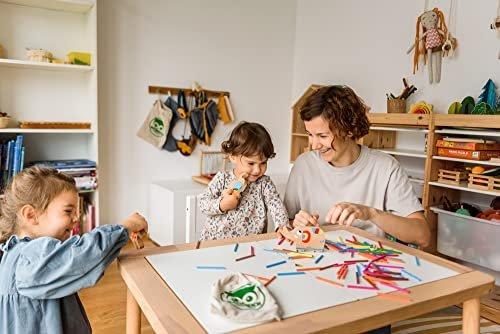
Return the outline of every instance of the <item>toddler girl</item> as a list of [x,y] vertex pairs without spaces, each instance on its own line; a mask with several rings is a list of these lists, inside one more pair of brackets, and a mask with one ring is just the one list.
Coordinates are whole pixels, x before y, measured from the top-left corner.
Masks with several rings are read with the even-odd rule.
[[[275,157],[273,144],[269,134],[262,125],[255,123],[241,122],[232,132],[229,139],[222,143],[222,149],[229,157],[234,166],[233,170],[220,172],[216,174],[205,192],[200,195],[199,201],[201,211],[207,215],[207,220],[201,232],[201,239],[205,240],[230,238],[262,233],[267,230],[267,215],[268,210],[276,226],[288,224],[288,216],[286,210],[270,177],[265,175],[268,159]],[[244,184],[235,185],[235,181],[245,178]]]

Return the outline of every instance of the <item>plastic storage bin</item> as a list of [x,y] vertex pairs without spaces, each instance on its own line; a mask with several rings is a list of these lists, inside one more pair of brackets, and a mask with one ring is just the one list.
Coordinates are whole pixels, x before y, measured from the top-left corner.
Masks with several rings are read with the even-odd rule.
[[500,223],[482,219],[466,216],[443,210],[441,207],[430,207],[432,211],[438,214],[438,222],[437,249],[440,253],[485,267],[496,271],[500,271]]

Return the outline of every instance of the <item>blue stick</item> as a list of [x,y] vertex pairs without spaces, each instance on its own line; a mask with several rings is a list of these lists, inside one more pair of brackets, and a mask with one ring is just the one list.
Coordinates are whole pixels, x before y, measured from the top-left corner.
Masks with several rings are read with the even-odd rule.
[[266,268],[269,268],[283,264],[287,262],[286,260],[281,260],[283,261],[280,261],[266,265]]
[[237,242],[234,247],[234,252],[237,252],[238,250],[239,245]]
[[321,255],[315,260],[315,264],[317,264],[323,259],[324,255],[323,254]]
[[417,266],[420,266],[420,259],[416,256],[415,255],[415,259]]
[[285,276],[298,275],[302,275],[306,273],[304,272],[282,272],[277,274],[279,276]]
[[218,270],[226,270],[226,267],[222,266],[197,266],[197,269],[201,269]]
[[411,277],[419,281],[422,281],[422,279],[411,273],[403,269],[400,271]]

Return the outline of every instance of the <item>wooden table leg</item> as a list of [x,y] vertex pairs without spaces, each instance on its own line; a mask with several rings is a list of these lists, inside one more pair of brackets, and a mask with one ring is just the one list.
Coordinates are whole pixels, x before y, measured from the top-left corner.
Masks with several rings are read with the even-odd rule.
[[468,300],[463,303],[463,323],[462,325],[464,334],[480,334],[480,302],[479,298],[478,298]]
[[127,290],[127,296],[126,319],[126,334],[141,334],[141,310],[137,302],[132,294],[128,288]]

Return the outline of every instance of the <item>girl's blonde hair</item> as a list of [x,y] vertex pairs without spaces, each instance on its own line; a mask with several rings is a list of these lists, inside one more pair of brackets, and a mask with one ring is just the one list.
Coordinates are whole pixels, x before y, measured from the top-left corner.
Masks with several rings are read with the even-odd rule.
[[73,191],[77,192],[76,184],[73,178],[54,169],[34,166],[24,170],[15,176],[7,186],[4,193],[4,198],[1,204],[0,229],[0,243],[6,242],[10,236],[16,233],[19,228],[19,223],[18,214],[21,208],[26,205],[31,205],[37,212],[44,213],[51,201],[61,193],[65,191]]

